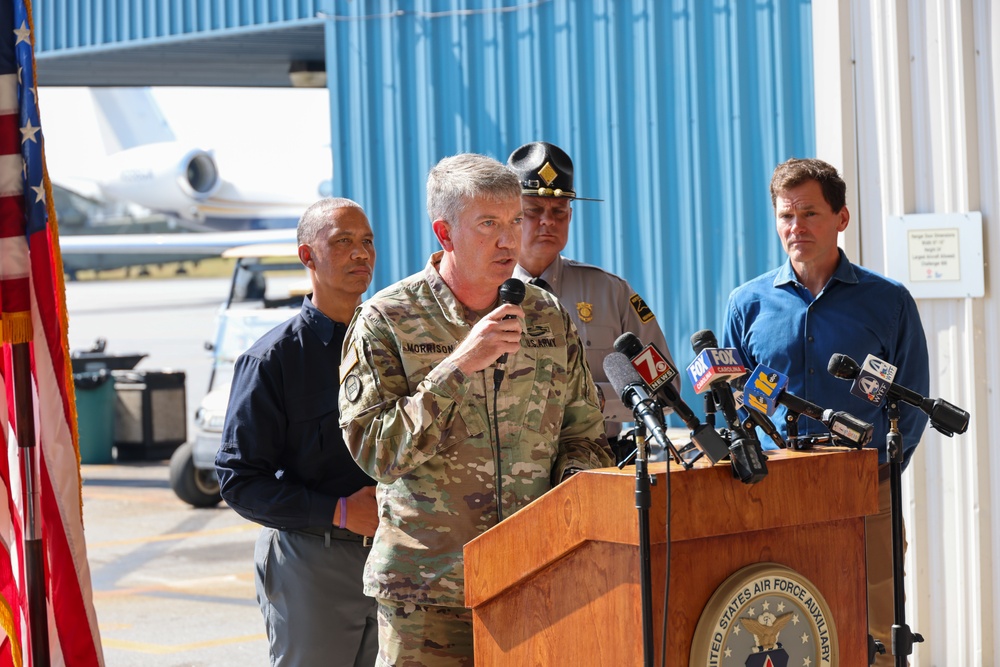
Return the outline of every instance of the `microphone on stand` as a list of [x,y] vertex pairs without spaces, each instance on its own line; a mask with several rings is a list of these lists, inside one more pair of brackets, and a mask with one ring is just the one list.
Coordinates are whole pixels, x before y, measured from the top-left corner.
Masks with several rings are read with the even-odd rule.
[[610,383],[625,405],[632,409],[635,419],[643,424],[650,435],[666,452],[671,452],[679,463],[684,463],[666,435],[661,407],[650,395],[642,378],[633,367],[627,356],[619,352],[612,352],[604,358],[603,367]]
[[728,445],[711,425],[701,423],[691,409],[683,400],[671,383],[677,372],[670,364],[666,357],[652,344],[644,346],[633,332],[624,332],[614,343],[615,350],[629,358],[631,364],[645,384],[652,389],[668,408],[672,408],[690,430],[693,443],[715,464],[729,455]]
[[[503,282],[499,288],[499,296],[501,303],[519,305],[524,299],[526,292],[525,286],[523,282],[516,278],[509,278]],[[499,391],[505,372],[505,368],[508,358],[508,353],[503,353],[497,360],[494,375],[494,387],[495,391]],[[515,319],[514,315],[507,315],[503,319]]]
[[[774,414],[777,405],[783,405],[792,417],[804,415],[826,426],[836,444],[842,444],[860,449],[864,447],[871,441],[874,426],[846,412],[823,408],[785,390],[788,380],[786,376],[760,363],[752,372],[731,382],[734,387],[744,392],[744,406],[748,411],[770,415]],[[791,437],[795,449],[802,448]]]
[[765,457],[759,442],[753,434],[744,429],[738,414],[729,381],[734,378],[743,376],[746,372],[738,352],[733,348],[718,348],[717,340],[712,330],[701,330],[692,335],[691,341],[696,357],[686,370],[697,394],[710,389],[726,421],[731,435],[729,449],[733,475],[743,483],[750,484],[762,481],[768,472]]
[[704,397],[705,422],[714,429],[716,425],[716,406],[714,396],[710,393],[706,393]]
[[916,392],[892,382],[896,372],[896,367],[872,355],[868,355],[863,366],[859,366],[855,360],[844,354],[834,353],[828,364],[828,372],[841,379],[854,380],[850,393],[877,405],[881,404],[887,396],[904,402],[919,408],[929,417],[931,426],[946,436],[965,433],[970,419],[970,414],[961,408],[941,399],[933,399],[922,396]]
[[744,428],[758,427],[771,439],[778,448],[787,448],[788,444],[778,431],[774,423],[769,417],[770,413],[765,413],[750,409],[745,404],[746,394],[738,384],[743,382],[742,377],[730,381],[734,396],[734,400],[737,410],[743,409],[748,418],[743,422]]

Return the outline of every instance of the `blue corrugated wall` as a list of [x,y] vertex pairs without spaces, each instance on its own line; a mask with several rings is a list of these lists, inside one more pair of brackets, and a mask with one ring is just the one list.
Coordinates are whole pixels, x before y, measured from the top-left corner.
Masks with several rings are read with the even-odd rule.
[[806,0],[548,0],[467,0],[402,2],[338,0],[329,4],[327,34],[335,193],[354,198],[366,207],[375,226],[379,255],[373,287],[380,288],[421,269],[437,246],[424,207],[424,179],[429,168],[443,156],[465,151],[485,153],[504,161],[514,147],[536,139],[560,144],[575,160],[578,193],[603,199],[602,203],[576,202],[567,255],[605,267],[625,277],[651,305],[679,364],[691,360],[690,334],[707,327],[721,335],[727,293],[743,281],[779,264],[785,258],[774,230],[768,186],[773,166],[788,157],[811,155],[814,150],[811,9]]
[[120,44],[125,42],[186,35],[214,30],[272,25],[281,22],[312,19],[330,2],[322,0],[34,0],[32,4],[35,21],[41,29],[36,38],[36,51],[40,53],[83,47]]

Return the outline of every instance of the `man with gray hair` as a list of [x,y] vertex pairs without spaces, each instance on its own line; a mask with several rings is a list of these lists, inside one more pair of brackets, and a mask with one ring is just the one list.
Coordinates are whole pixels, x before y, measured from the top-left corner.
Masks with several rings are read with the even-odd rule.
[[373,233],[365,213],[357,203],[347,199],[325,199],[311,206],[302,216],[297,231],[299,259],[307,269],[313,289],[296,316],[262,336],[236,362],[221,445],[215,461],[224,500],[244,518],[262,525],[255,549],[256,592],[268,634],[271,666],[292,667],[327,665],[354,667],[374,665],[377,651],[377,625],[374,602],[362,590],[362,573],[377,523],[374,483],[353,461],[343,441],[337,406],[338,370],[346,327],[371,281],[375,258]]
[[[594,384],[578,334],[568,314],[548,291],[528,285],[522,305],[499,302],[498,289],[515,268],[521,241],[521,188],[516,176],[498,161],[481,155],[465,154],[443,159],[428,173],[427,206],[434,233],[443,249],[433,254],[424,270],[374,295],[360,308],[349,328],[341,368],[341,423],[350,451],[363,470],[378,481],[379,525],[365,571],[365,591],[378,601],[379,645],[378,666],[468,667],[473,664],[471,612],[464,607],[463,545],[541,495],[576,471],[613,465]],[[493,371],[501,355],[507,356],[505,373],[497,390]]]

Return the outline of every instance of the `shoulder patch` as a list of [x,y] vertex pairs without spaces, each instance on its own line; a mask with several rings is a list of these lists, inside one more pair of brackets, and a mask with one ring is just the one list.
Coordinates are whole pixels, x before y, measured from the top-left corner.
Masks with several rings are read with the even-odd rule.
[[356,402],[361,395],[362,387],[362,382],[357,374],[352,374],[347,376],[344,382],[344,387],[346,396],[351,403]]
[[655,317],[651,310],[641,297],[637,294],[633,294],[630,298],[630,303],[638,316],[641,322],[645,324],[654,319]]
[[351,345],[349,350],[342,360],[339,371],[340,378],[346,378],[353,368],[358,364],[359,358],[355,345]]

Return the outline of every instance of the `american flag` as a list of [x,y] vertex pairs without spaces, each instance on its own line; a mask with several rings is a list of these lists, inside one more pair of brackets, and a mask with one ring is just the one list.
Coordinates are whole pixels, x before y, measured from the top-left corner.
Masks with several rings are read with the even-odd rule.
[[[4,391],[0,396],[0,431],[7,453],[0,460],[0,665],[33,665],[33,657],[47,648],[31,645],[24,536],[41,538],[48,635],[47,657],[52,665],[98,666],[104,663],[92,593],[83,529],[80,467],[72,373],[67,350],[65,292],[55,213],[45,166],[35,83],[31,7],[22,0],[0,0],[0,326],[3,349],[2,375]],[[25,482],[22,478],[25,454],[33,459],[35,501],[34,531],[25,522]],[[18,430],[28,433],[31,425],[17,424],[17,404],[29,401],[33,407],[35,447],[18,447]],[[16,350],[30,349],[30,385],[30,390],[16,394]]]

